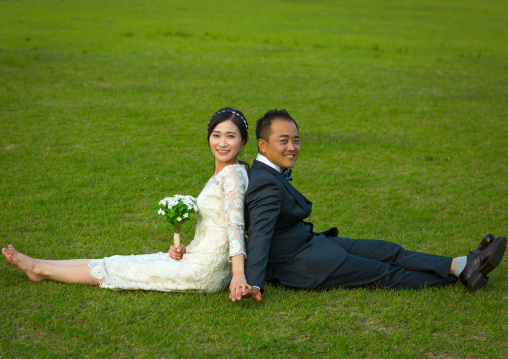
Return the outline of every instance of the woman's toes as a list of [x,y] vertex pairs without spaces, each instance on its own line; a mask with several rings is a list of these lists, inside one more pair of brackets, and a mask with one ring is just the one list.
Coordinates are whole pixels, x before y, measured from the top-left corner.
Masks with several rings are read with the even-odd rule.
[[11,245],[8,246],[9,251],[12,256],[16,255],[19,252]]
[[7,248],[2,248],[2,253],[8,262],[12,264],[13,262],[13,258],[10,254]]

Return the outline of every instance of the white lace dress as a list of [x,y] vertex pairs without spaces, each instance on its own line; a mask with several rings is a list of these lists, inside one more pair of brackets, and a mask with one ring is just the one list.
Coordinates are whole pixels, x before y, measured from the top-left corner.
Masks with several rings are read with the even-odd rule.
[[198,212],[196,212],[198,221],[194,238],[187,248],[182,260],[174,260],[166,253],[122,256],[118,255],[101,259],[92,259],[89,263],[91,276],[100,283],[100,287],[117,290],[195,291],[214,292],[225,290],[232,277],[231,257],[240,254],[245,255],[244,234],[244,195],[249,182],[244,165],[228,165],[219,173],[209,180],[197,199]]

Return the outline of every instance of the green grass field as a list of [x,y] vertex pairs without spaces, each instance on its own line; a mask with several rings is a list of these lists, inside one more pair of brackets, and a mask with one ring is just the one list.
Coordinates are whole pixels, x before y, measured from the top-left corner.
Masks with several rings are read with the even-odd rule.
[[[210,116],[220,107],[235,106],[244,112],[251,126],[251,138],[241,157],[251,163],[256,154],[254,121],[270,108],[286,108],[299,122],[302,140],[301,157],[294,172],[293,184],[315,203],[311,219],[320,231],[336,225],[342,237],[373,238],[395,241],[410,249],[452,256],[466,255],[486,233],[508,234],[508,156],[506,142],[508,131],[508,3],[504,1],[438,0],[426,1],[283,1],[194,1],[0,0],[0,247],[13,243],[19,250],[40,259],[99,258],[115,254],[140,254],[167,250],[172,235],[166,223],[153,212],[158,199],[178,193],[197,196],[213,171],[213,158],[207,149],[206,126]],[[508,262],[506,257],[481,291],[472,294],[460,286],[414,291],[359,290],[306,292],[268,287],[262,302],[228,302],[228,291],[216,294],[141,292],[114,292],[98,288],[49,282],[31,283],[21,271],[0,259],[0,357],[79,358],[95,357],[156,358],[187,357],[276,358],[332,357],[405,358],[506,358],[508,350]],[[193,224],[182,232],[186,243],[193,237]]]

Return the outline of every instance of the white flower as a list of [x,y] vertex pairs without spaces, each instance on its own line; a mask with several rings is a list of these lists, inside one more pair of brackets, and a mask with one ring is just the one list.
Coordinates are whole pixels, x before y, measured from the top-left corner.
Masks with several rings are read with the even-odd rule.
[[242,209],[244,204],[244,201],[242,199],[238,198],[237,198],[234,203],[234,207],[238,209]]
[[220,210],[213,212],[212,218],[213,222],[218,225],[222,225],[225,221],[226,219],[224,215],[224,212]]
[[235,183],[233,179],[229,178],[228,177],[224,183],[224,190],[226,193],[230,192],[234,189],[235,185]]
[[[197,199],[191,196],[184,196],[176,193],[173,197],[166,197],[159,201],[159,207],[158,214],[163,215],[170,216],[169,220],[172,222],[176,220],[178,222],[182,222],[186,219],[191,217],[194,213],[198,211],[197,204]],[[173,210],[175,207],[184,204],[184,209],[180,208],[171,215],[169,211]]]
[[244,224],[244,220],[243,215],[241,212],[237,211],[232,211],[230,214],[230,219],[233,224],[238,225],[240,226]]
[[92,268],[91,275],[97,280],[103,280],[105,276],[105,272],[102,266],[95,266]]

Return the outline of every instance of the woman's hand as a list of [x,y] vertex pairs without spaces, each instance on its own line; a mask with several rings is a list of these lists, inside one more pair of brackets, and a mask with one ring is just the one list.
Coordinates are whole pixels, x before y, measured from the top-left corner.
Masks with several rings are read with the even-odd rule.
[[230,292],[229,299],[234,302],[234,301],[242,299],[242,294],[243,296],[244,291],[251,288],[251,286],[247,284],[246,279],[244,275],[233,275],[233,277],[231,281],[229,286]]
[[177,247],[176,247],[173,245],[170,247],[169,254],[171,258],[177,260],[181,260],[186,252],[186,249],[184,245],[182,244],[181,244]]

